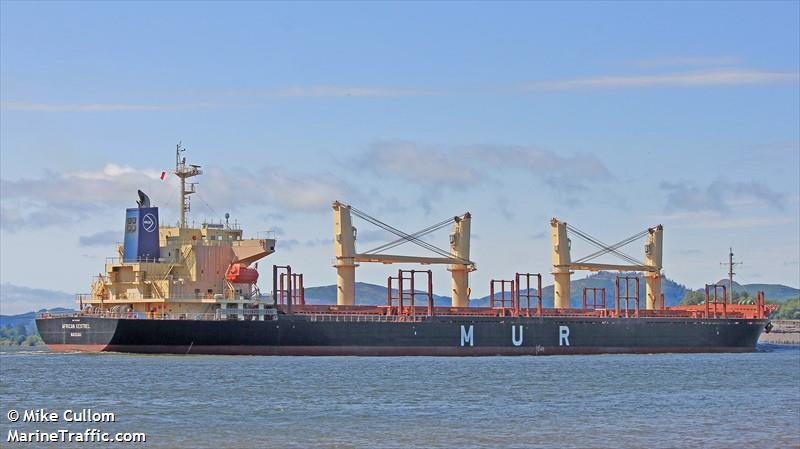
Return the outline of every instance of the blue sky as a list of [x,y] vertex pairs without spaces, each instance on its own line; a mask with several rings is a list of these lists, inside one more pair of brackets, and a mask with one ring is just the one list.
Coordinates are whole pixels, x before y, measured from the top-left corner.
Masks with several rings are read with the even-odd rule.
[[[143,187],[162,208],[162,219],[177,219],[175,185],[154,178],[173,164],[175,142],[184,141],[190,160],[207,168],[193,203],[194,219],[217,219],[228,211],[252,233],[272,229],[279,234],[279,250],[271,259],[304,272],[309,285],[333,284],[330,202],[338,197],[409,232],[467,210],[473,213],[473,258],[479,266],[471,278],[474,296],[485,295],[490,278],[508,277],[516,271],[550,271],[548,219],[555,215],[611,243],[659,222],[665,226],[665,274],[694,288],[725,275],[720,265],[732,245],[742,265],[739,281],[800,284],[800,8],[798,2],[620,3],[148,3],[40,3],[4,2],[0,4],[0,206],[0,280],[5,283],[82,293],[121,237],[124,208],[134,205],[136,187]],[[358,280],[383,284],[391,266],[361,266]],[[357,221],[364,247],[378,244],[379,235]],[[446,271],[435,274],[435,290],[446,295],[450,283]],[[590,252],[575,241],[573,257]],[[430,241],[446,247],[446,231]],[[641,258],[641,241],[626,250]]]

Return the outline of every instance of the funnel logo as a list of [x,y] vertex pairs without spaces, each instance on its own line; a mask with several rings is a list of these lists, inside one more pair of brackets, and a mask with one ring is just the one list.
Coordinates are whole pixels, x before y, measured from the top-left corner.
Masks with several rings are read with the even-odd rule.
[[142,219],[142,225],[143,229],[147,232],[152,232],[155,230],[157,222],[153,214],[151,213],[146,213]]

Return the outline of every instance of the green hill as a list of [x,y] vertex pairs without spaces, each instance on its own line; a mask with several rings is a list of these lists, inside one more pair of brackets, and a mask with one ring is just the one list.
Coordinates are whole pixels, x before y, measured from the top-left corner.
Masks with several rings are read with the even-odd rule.
[[34,321],[38,313],[42,312],[61,313],[74,311],[72,309],[60,308],[55,308],[51,309],[42,309],[37,312],[33,311],[21,314],[13,315],[0,315],[0,328],[5,327],[15,327],[20,324],[23,325],[28,333],[36,333],[35,325]]
[[[571,283],[571,307],[582,307],[583,288],[605,288],[607,307],[612,308],[614,301],[616,288],[615,283],[617,273],[600,271],[578,279],[574,277]],[[662,292],[664,293],[666,306],[678,305],[688,289],[686,286],[677,283],[664,276],[662,280]],[[554,302],[554,288],[551,284],[543,288],[543,307],[552,307]],[[645,282],[643,276],[638,275],[640,284],[640,295],[642,307],[644,307],[645,289]],[[488,296],[472,300],[472,304],[478,306],[488,306],[490,301]],[[637,273],[622,273],[622,275],[637,276]],[[633,281],[631,281],[631,289],[633,289]],[[598,291],[598,303],[600,300]]]
[[[747,292],[751,297],[755,297],[758,291],[764,291],[766,299],[770,301],[783,302],[789,299],[800,296],[800,289],[798,289],[779,284],[740,284],[734,281],[733,286],[734,293],[740,293]],[[722,279],[717,282],[720,285],[728,286],[729,282],[727,279]]]
[[[571,285],[571,303],[573,307],[580,307],[582,303],[582,296],[583,288],[606,288],[607,307],[612,307],[615,296],[615,280],[618,273],[601,271],[582,278],[573,278]],[[767,299],[781,302],[791,298],[800,296],[800,290],[780,284],[751,284],[741,285],[735,283],[734,290],[738,292],[745,291],[754,296],[757,291],[765,291]],[[363,305],[381,305],[386,304],[386,287],[372,284],[357,282],[356,287],[356,303]],[[662,291],[665,297],[665,306],[677,306],[691,289],[666,277],[662,277]],[[306,301],[310,304],[336,304],[336,285],[327,286],[306,288]],[[543,306],[548,307],[553,307],[553,285],[543,286]],[[623,275],[638,276],[640,280],[640,296],[643,307],[645,294],[645,282],[642,274],[632,273],[623,273]],[[489,295],[483,297],[471,299],[471,305],[479,307],[489,305]],[[434,301],[436,305],[445,306],[450,304],[450,297],[434,295]],[[397,292],[393,290],[393,297],[397,296]]]
[[[356,303],[360,305],[385,305],[387,302],[387,287],[367,283],[357,282],[355,291]],[[329,285],[327,286],[305,288],[305,295],[306,303],[311,304],[336,304],[336,285]],[[451,301],[450,297],[446,297],[434,295],[434,305],[441,306],[449,305]],[[420,295],[416,297],[415,301],[427,301],[426,297]],[[397,297],[397,290],[393,288],[392,293],[393,298]]]
[[[582,303],[583,287],[605,288],[607,303],[612,305],[615,295],[615,284],[616,274],[608,272],[599,272],[580,279],[573,279],[572,284],[572,306],[579,307]],[[386,304],[387,298],[386,287],[372,284],[356,282],[356,303],[362,305],[381,305]],[[310,304],[336,304],[336,285],[330,285],[318,287],[310,287],[305,290],[306,302]],[[662,284],[667,306],[676,305],[681,301],[688,288],[665,277]],[[543,287],[543,303],[545,307],[553,307],[553,285]],[[471,304],[478,307],[490,305],[488,295],[483,297],[471,299]],[[450,297],[434,295],[434,303],[438,306],[445,306],[451,303]],[[645,291],[644,280],[640,275],[640,297],[644,300]],[[393,289],[392,295],[396,298],[397,292]]]
[[17,345],[24,346],[33,346],[43,344],[35,325],[35,321],[36,315],[40,312],[62,313],[71,311],[70,309],[58,308],[52,309],[43,309],[38,312],[30,312],[14,315],[0,315],[0,346],[13,346]]

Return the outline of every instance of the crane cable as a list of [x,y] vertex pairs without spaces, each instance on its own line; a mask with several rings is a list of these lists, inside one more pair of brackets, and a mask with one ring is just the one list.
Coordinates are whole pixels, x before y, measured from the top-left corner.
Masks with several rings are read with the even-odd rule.
[[[411,234],[412,237],[418,238],[436,231],[445,227],[455,220],[451,218],[438,223]],[[403,244],[409,240],[401,236],[401,238],[374,248],[365,252],[365,254],[370,254],[379,253]]]
[[[580,238],[591,244],[596,246],[602,250],[600,254],[612,253],[624,260],[633,264],[640,265],[644,265],[644,263],[614,248],[615,245],[608,245],[587,233],[571,225],[567,225],[567,229],[571,231]],[[642,231],[645,233],[648,231]]]
[[574,233],[584,240],[591,244],[595,245],[603,250],[603,254],[607,253],[611,253],[626,261],[630,263],[639,265],[643,265],[642,262],[626,254],[611,248],[609,246],[585,233],[573,230]]
[[446,257],[450,257],[453,256],[446,251],[403,232],[398,229],[391,226],[351,206],[351,211],[357,216],[383,229],[433,252]]
[[605,248],[577,260],[576,263],[586,262],[590,260],[594,259],[613,250],[615,250],[627,245],[647,235],[648,231],[647,230],[636,234],[621,241],[609,246],[608,249]]
[[465,264],[472,264],[469,260],[456,256],[444,250],[426,242],[425,242],[414,236],[406,233],[383,222],[354,207],[351,206],[352,213],[368,222],[402,238],[423,248],[447,258],[455,259]]

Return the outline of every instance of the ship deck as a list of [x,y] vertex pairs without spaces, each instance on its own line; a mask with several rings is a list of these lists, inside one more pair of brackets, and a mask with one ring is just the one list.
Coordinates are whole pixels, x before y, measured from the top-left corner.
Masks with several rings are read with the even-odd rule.
[[312,321],[335,320],[388,322],[393,321],[407,322],[412,321],[420,321],[432,316],[469,317],[575,317],[612,319],[619,318],[663,318],[674,319],[678,318],[733,319],[765,319],[769,311],[750,304],[720,304],[680,306],[649,310],[624,308],[616,309],[571,308],[567,309],[544,308],[474,307],[456,307],[402,306],[375,306],[371,305],[353,306],[325,305],[288,305],[284,304],[264,309],[221,309],[214,313],[163,313],[117,312],[95,309],[90,312],[76,312],[55,314],[43,313],[39,315],[39,319],[71,317],[90,317],[124,319],[199,320],[268,320],[280,315],[308,316]]

